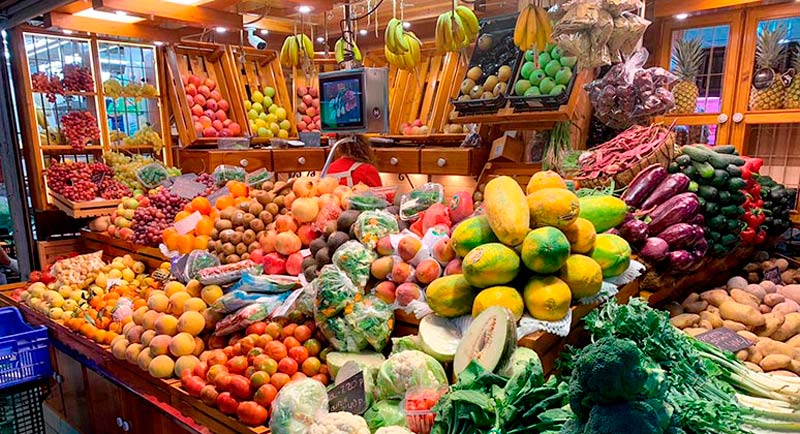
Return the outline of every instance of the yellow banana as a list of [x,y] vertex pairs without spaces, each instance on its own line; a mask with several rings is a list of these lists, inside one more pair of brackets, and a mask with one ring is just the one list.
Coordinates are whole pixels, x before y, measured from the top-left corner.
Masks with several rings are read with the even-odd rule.
[[539,30],[538,21],[536,16],[535,7],[529,6],[526,10],[526,14],[528,15],[527,22],[527,29],[525,39],[525,47],[523,47],[523,50],[528,50],[537,44],[538,37],[537,35]]
[[344,51],[343,47],[344,43],[344,38],[340,38],[336,40],[335,47],[334,46],[335,59],[337,63],[341,63],[344,62]]
[[398,50],[401,52],[400,54],[406,53],[409,49],[408,45],[405,39],[404,34],[405,32],[401,21],[397,19],[398,23],[395,27],[395,35],[394,40],[396,41]]
[[361,62],[363,58],[360,50],[358,46],[354,43],[352,45],[352,49],[355,61],[360,62]]
[[397,18],[393,18],[388,22],[385,34],[385,44],[393,54],[399,54],[398,42],[396,40],[397,31],[396,33],[397,26],[402,24]]
[[298,54],[299,48],[299,44],[296,35],[290,37],[289,48],[289,57],[291,66],[296,66],[300,63],[298,61],[299,57]]
[[520,12],[515,25],[514,36],[514,42],[517,47],[523,50],[526,50],[525,43],[525,39],[528,26],[527,21],[528,17],[527,8]]
[[458,15],[451,12],[450,17],[451,24],[453,31],[454,43],[454,47],[456,51],[468,45],[469,43],[463,22]]
[[453,24],[450,18],[450,12],[443,14],[443,23],[445,43],[446,48],[445,51],[454,51],[455,44],[455,40],[453,30]]
[[479,31],[479,22],[476,16],[472,10],[467,7],[463,5],[456,6],[456,12],[466,27],[466,32],[470,41],[478,35]]
[[447,43],[445,37],[445,27],[443,24],[445,14],[443,14],[438,17],[437,23],[435,29],[435,46],[438,52],[443,52],[447,51],[446,47]]
[[280,59],[281,63],[287,66],[292,66],[292,63],[290,55],[290,50],[291,40],[294,38],[291,36],[287,36],[285,39],[281,49],[280,55]]
[[410,48],[411,57],[412,57],[414,65],[418,64],[421,59],[421,47],[422,43],[416,36],[413,32],[407,32],[406,35]]
[[313,43],[309,37],[305,34],[301,34],[301,38],[303,45],[303,50],[305,54],[305,56],[307,56],[309,60],[312,60],[314,56],[314,52]]
[[538,7],[537,6],[536,11],[537,20],[539,28],[537,33],[538,37],[537,42],[538,47],[537,47],[539,51],[545,50],[547,44],[551,38],[552,30],[552,24],[548,15],[544,8]]

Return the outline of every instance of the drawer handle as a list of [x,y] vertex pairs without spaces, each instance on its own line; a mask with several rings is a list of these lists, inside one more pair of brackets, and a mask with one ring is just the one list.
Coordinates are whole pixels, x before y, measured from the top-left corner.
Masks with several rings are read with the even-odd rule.
[[62,375],[56,372],[54,372],[53,375],[54,381],[58,384],[63,384],[64,379]]
[[121,427],[124,432],[128,432],[130,429],[130,425],[128,421],[123,421],[122,426],[123,427]]
[[398,158],[394,157],[391,157],[390,160],[390,164],[394,166],[396,166],[399,162]]
[[121,417],[117,417],[116,420],[116,425],[121,428],[123,426],[123,422],[124,422],[122,418]]
[[303,165],[305,165],[306,161],[305,157],[300,157],[297,159],[297,163],[302,166]]
[[729,119],[727,114],[723,113],[721,113],[718,117],[718,122],[719,124],[723,124],[727,122],[728,120]]
[[240,161],[240,165],[243,167],[247,167],[249,163],[248,159],[244,158],[241,160]]
[[437,161],[437,166],[439,167],[443,167],[447,164],[447,160],[444,158],[439,158]]
[[734,123],[741,123],[744,119],[744,115],[741,113],[738,112],[733,115],[732,119]]

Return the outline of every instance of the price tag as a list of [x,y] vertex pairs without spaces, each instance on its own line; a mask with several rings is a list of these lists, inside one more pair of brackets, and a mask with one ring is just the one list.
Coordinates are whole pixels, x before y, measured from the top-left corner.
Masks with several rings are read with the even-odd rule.
[[227,187],[223,187],[208,196],[207,198],[212,205],[215,204],[216,200],[223,196],[227,195],[230,193],[228,188]]
[[348,412],[353,414],[362,415],[367,409],[365,394],[363,370],[354,375],[328,391],[329,405],[330,412]]
[[748,348],[753,345],[753,343],[730,329],[722,327],[701,334],[696,336],[697,339],[715,346],[721,349],[735,353],[744,349]]
[[780,271],[778,267],[774,267],[769,269],[764,272],[764,279],[771,281],[777,285],[782,285],[783,283]]
[[202,218],[202,216],[199,212],[195,211],[190,215],[182,219],[174,224],[177,231],[180,235],[186,234],[194,230],[196,226]]
[[201,194],[206,190],[206,185],[195,181],[192,179],[180,178],[176,178],[170,188],[171,193],[175,194],[183,198],[191,200]]

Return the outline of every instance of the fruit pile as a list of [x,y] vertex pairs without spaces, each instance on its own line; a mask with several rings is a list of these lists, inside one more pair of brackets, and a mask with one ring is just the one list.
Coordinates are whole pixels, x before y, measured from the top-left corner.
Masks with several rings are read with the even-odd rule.
[[63,163],[52,162],[45,172],[47,186],[52,191],[62,195],[66,198],[75,202],[90,201],[99,196],[105,199],[118,199],[130,194],[128,188],[111,177],[112,169],[103,163],[88,163],[67,161]]
[[149,198],[140,195],[138,200],[132,197],[123,197],[116,210],[111,213],[109,224],[106,229],[107,233],[111,236],[126,240],[132,240],[134,234],[132,229],[134,221],[135,211],[140,205],[140,200],[145,207],[149,204]]
[[187,101],[190,108],[194,128],[198,136],[207,137],[233,137],[242,135],[241,126],[228,117],[230,107],[228,101],[224,99],[219,90],[215,81],[209,78],[204,79],[194,74],[182,77]]
[[264,87],[263,92],[258,90],[253,92],[249,100],[245,100],[244,104],[247,114],[250,131],[259,137],[264,137],[269,138],[276,137],[285,139],[289,137],[291,129],[291,123],[287,118],[288,114],[285,108],[277,105],[274,100],[277,91],[272,87]]
[[148,145],[153,147],[153,151],[159,155],[163,147],[163,142],[159,133],[154,130],[151,126],[147,125],[137,130],[132,136],[122,138],[125,146],[137,146]]
[[32,88],[34,92],[45,93],[47,100],[51,103],[55,103],[57,95],[64,95],[64,89],[60,78],[56,75],[49,75],[43,72],[38,72],[31,75]]
[[166,229],[162,233],[162,238],[164,243],[169,250],[185,254],[195,250],[207,250],[211,235],[215,229],[214,224],[219,215],[219,211],[213,207],[207,198],[202,196],[198,196],[185,205],[183,210],[179,212],[175,215],[174,222],[177,223],[192,216],[195,212],[199,213],[201,217],[197,220],[193,222],[193,228],[185,233],[180,234],[174,226]]
[[538,96],[543,95],[558,96],[565,92],[566,88],[573,76],[573,68],[577,61],[576,57],[563,56],[560,48],[550,43],[544,51],[539,54],[538,58],[533,50],[526,51],[524,56],[525,62],[520,69],[520,74],[514,86],[514,93],[518,96]]
[[476,38],[480,29],[479,23],[477,18],[473,11],[464,5],[456,5],[454,11],[445,12],[438,17],[437,23],[435,29],[435,41],[436,47],[439,52],[457,52],[469,46]]
[[90,113],[86,111],[71,111],[61,117],[62,132],[72,148],[78,151],[83,151],[89,142],[100,140],[100,132],[96,118]]
[[138,244],[149,246],[156,247],[161,243],[163,231],[172,225],[176,215],[181,211],[188,201],[185,199],[171,193],[166,188],[160,188],[156,191],[150,193],[147,197],[148,201],[144,201],[144,197],[139,199],[139,207],[135,209],[132,226],[133,232],[133,241]]
[[[402,123],[400,127],[402,134],[407,136],[418,135],[425,135],[429,134],[430,130],[428,126],[423,124],[423,123],[420,119],[416,119],[410,123],[406,122]],[[460,133],[460,127],[459,130]]]
[[310,38],[304,34],[298,34],[296,35],[290,35],[286,37],[281,48],[279,57],[281,64],[282,64],[288,67],[297,67],[306,61],[310,62],[314,55],[313,44]]
[[112,78],[103,82],[103,91],[105,96],[113,98],[127,97],[134,98],[138,100],[144,97],[156,97],[158,93],[156,88],[152,85],[144,82],[136,82],[130,81],[123,87],[117,80]]
[[300,100],[297,106],[297,132],[319,131],[321,128],[321,123],[319,111],[320,107],[319,89],[312,86],[299,86],[297,89],[297,96]]
[[484,76],[484,72],[481,67],[475,66],[469,69],[467,73],[467,77],[462,81],[460,88],[461,95],[459,101],[466,101],[482,99],[491,99],[505,94],[509,81],[512,77],[512,68],[507,65],[502,65],[497,70],[496,74]]
[[64,90],[72,92],[94,92],[94,83],[90,68],[72,64],[63,66],[63,73],[64,77],[61,81]]
[[422,43],[414,33],[404,29],[402,21],[397,18],[392,18],[388,23],[385,32],[385,40],[384,53],[388,63],[400,69],[407,70],[413,70],[421,59],[421,51]]

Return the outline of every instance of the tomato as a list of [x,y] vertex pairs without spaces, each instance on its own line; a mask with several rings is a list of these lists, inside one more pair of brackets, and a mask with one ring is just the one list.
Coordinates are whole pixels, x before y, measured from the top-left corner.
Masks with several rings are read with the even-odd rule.
[[249,336],[242,339],[238,342],[237,341],[237,345],[241,345],[241,354],[246,354],[250,351],[255,347],[255,339]]
[[274,339],[270,335],[265,333],[259,336],[258,337],[255,342],[255,346],[259,348],[264,348],[268,342],[272,341]]
[[296,328],[294,332],[294,336],[297,340],[301,342],[301,343],[306,341],[311,338],[312,334],[311,330],[307,325],[301,325]]
[[284,358],[288,355],[286,346],[281,342],[277,341],[273,341],[268,343],[265,349],[267,353],[272,359],[276,360],[280,360]]
[[267,407],[271,404],[278,392],[276,387],[271,384],[265,384],[259,387],[254,396],[254,401],[260,405]]
[[307,376],[302,372],[299,371],[297,372],[291,376],[291,380],[294,381],[295,381],[307,378]]
[[263,348],[256,347],[252,349],[247,353],[247,357],[248,363],[252,363],[255,357],[260,355],[264,352]]
[[229,358],[223,350],[218,349],[210,351],[211,355],[207,358],[206,362],[208,363],[209,367],[216,365],[225,365]]
[[268,415],[267,409],[255,402],[251,401],[246,401],[238,405],[236,412],[237,416],[245,425],[256,426],[262,425],[266,422]]
[[229,359],[237,355],[239,355],[239,353],[234,351],[234,346],[227,346],[222,350],[227,359]]
[[298,371],[298,363],[292,358],[287,357],[282,359],[278,362],[278,371],[290,375],[292,375]]
[[295,337],[291,336],[287,337],[282,341],[287,348],[288,349],[301,346],[301,344]]
[[266,372],[270,375],[274,374],[277,370],[277,362],[273,359],[266,355],[262,354],[254,359],[253,363],[253,367],[258,371],[262,371]]
[[220,349],[225,347],[226,346],[226,342],[224,337],[218,336],[212,336],[208,341],[210,350],[211,349]]
[[327,354],[334,350],[330,347],[324,349],[319,353],[319,357],[322,362],[326,362],[327,356]]
[[281,331],[281,337],[285,339],[286,338],[292,336],[293,336],[295,330],[297,326],[297,324],[286,324]]
[[207,374],[206,378],[208,382],[212,383],[216,383],[216,378],[223,374],[228,374],[228,368],[224,365],[220,364],[218,365],[214,365],[209,368]]
[[284,373],[279,372],[271,376],[270,380],[270,384],[276,387],[277,390],[279,390],[291,380],[290,376]]
[[278,339],[281,335],[281,331],[282,329],[279,323],[275,322],[271,322],[266,326],[265,331],[265,333],[269,335],[274,339]]
[[305,347],[301,346],[297,346],[289,349],[288,354],[289,357],[295,360],[298,364],[302,364],[309,356],[308,351]]
[[228,361],[226,365],[231,373],[239,374],[244,373],[248,366],[248,362],[247,357],[239,355],[241,356],[236,356],[232,358]]
[[266,329],[267,324],[262,321],[261,321],[253,323],[246,328],[245,333],[248,335],[253,334],[260,335],[264,333]]
[[321,365],[321,362],[315,357],[310,357],[302,362],[302,372],[309,376],[313,376],[319,374]]
[[209,366],[207,362],[201,361],[194,366],[192,370],[192,374],[197,376],[204,380],[207,378],[207,372],[209,368]]
[[248,366],[244,373],[242,374],[247,378],[248,378],[253,375],[256,371],[256,369],[252,366]]
[[218,390],[223,391],[228,391],[230,387],[233,375],[226,372],[219,375],[214,379],[214,384]]
[[216,404],[220,411],[226,414],[230,414],[231,415],[236,414],[238,407],[239,403],[233,398],[229,392],[223,392],[218,395],[216,399]]
[[232,346],[236,344],[242,337],[241,335],[235,334],[230,337],[228,342],[228,346]]
[[228,390],[230,391],[231,395],[238,399],[247,399],[251,398],[250,383],[249,379],[240,375],[231,375],[230,385]]
[[264,385],[269,383],[270,377],[268,373],[264,371],[257,371],[249,377],[250,379],[251,388],[257,389]]
[[200,398],[206,405],[214,406],[217,398],[219,394],[214,385],[208,384],[201,389]]
[[311,338],[305,341],[303,345],[308,351],[310,356],[315,356],[319,355],[322,346],[320,342],[316,339]]
[[312,334],[316,331],[316,324],[314,320],[307,320],[303,325],[309,328]]
[[313,379],[318,381],[322,383],[324,385],[328,385],[329,381],[329,379],[327,375],[323,374],[317,374],[312,376]]
[[182,386],[191,396],[196,397],[200,397],[202,389],[207,384],[200,377],[189,374],[191,375],[183,376],[181,380]]

